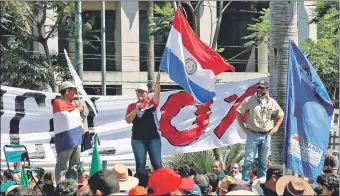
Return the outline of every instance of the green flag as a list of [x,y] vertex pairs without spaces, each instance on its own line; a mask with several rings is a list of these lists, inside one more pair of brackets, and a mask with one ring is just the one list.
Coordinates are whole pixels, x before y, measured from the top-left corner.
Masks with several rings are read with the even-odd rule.
[[21,186],[28,187],[29,183],[27,176],[27,174],[25,168],[25,163],[22,167],[21,175],[21,179],[20,184]]
[[98,171],[102,170],[102,167],[98,151],[97,145],[98,139],[97,134],[94,138],[94,144],[92,156],[90,172],[90,176],[91,176]]

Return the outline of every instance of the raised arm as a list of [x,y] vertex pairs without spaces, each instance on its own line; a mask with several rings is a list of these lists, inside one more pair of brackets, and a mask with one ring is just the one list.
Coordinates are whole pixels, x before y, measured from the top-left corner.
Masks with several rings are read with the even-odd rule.
[[154,104],[158,105],[160,100],[160,75],[159,72],[156,78],[155,90],[154,91],[153,100]]

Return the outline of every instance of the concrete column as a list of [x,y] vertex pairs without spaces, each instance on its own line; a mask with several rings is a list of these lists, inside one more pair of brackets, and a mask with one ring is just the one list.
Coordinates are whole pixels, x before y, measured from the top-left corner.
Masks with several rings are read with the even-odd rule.
[[[199,9],[200,19],[198,28],[199,28],[200,35],[200,39],[209,46],[211,44],[210,41],[212,42],[215,31],[216,26],[217,12],[217,5],[216,1],[203,1],[203,2]],[[210,4],[210,8],[209,6]]]
[[122,86],[122,95],[134,94],[133,89],[137,86],[136,82],[140,81],[139,74],[139,36],[139,2],[125,1],[118,1],[116,5],[116,36],[116,56],[118,60],[116,61],[118,70],[121,70]]
[[302,1],[300,0],[298,3],[297,12],[298,10],[298,37],[299,43],[301,43],[306,39],[310,38],[312,40],[316,41],[317,39],[317,25],[313,23],[309,23],[309,22],[313,17],[313,11],[315,8],[316,1]]
[[263,73],[268,73],[268,45],[264,43],[260,43],[262,44],[259,44],[258,49],[258,72]]

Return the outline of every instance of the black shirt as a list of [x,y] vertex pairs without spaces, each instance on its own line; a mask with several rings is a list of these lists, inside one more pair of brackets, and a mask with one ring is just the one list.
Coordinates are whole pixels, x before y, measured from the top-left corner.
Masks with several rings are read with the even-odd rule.
[[[133,121],[132,122],[133,126],[132,127],[132,139],[137,140],[150,140],[158,138],[160,138],[156,124],[155,118],[157,107],[157,105],[153,103],[153,98],[150,99],[143,102],[141,109],[138,111]],[[128,106],[127,111],[127,115],[136,107],[136,103],[133,103]]]
[[263,184],[260,184],[261,189],[262,187],[263,193],[264,195],[267,196],[277,196],[277,195],[276,191],[273,191],[268,188]]

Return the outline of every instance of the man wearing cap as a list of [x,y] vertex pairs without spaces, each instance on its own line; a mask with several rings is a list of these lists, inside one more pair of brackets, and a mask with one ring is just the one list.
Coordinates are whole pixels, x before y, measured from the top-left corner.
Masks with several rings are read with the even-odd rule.
[[148,184],[148,193],[152,195],[177,195],[179,194],[175,192],[177,191],[186,191],[193,190],[195,186],[195,181],[191,178],[183,178],[171,168],[160,168],[151,174]]
[[[261,80],[257,84],[257,92],[255,95],[248,97],[241,103],[237,109],[236,116],[239,124],[242,129],[247,135],[245,150],[245,154],[243,167],[242,172],[242,180],[249,182],[250,180],[250,174],[251,166],[258,151],[258,163],[257,178],[265,177],[266,173],[266,166],[268,153],[270,145],[271,136],[276,133],[282,123],[284,115],[283,111],[279,105],[274,99],[269,96],[268,91],[268,80]],[[247,121],[245,125],[243,122],[242,117],[244,114],[247,116]]]
[[161,152],[161,140],[159,135],[157,126],[158,122],[157,115],[157,108],[159,103],[160,97],[160,75],[158,74],[156,78],[156,83],[153,97],[149,99],[148,88],[145,84],[141,84],[136,88],[135,93],[136,91],[137,102],[131,103],[128,107],[126,111],[125,121],[129,124],[132,123],[132,134],[131,143],[135,159],[136,165],[136,173],[140,183],[139,185],[143,186],[143,184],[145,177],[144,173],[146,164],[147,152],[150,158],[151,164],[155,170],[162,167]]
[[283,165],[278,164],[274,164],[269,168],[268,168],[265,179],[264,177],[256,179],[252,184],[252,188],[254,192],[256,192],[260,195],[271,196],[275,196],[277,195],[276,190],[276,184],[278,180],[282,177],[283,173]]
[[60,91],[61,97],[54,100],[53,105],[53,119],[55,139],[55,144],[57,155],[57,159],[55,168],[56,180],[59,183],[59,176],[62,171],[67,170],[80,163],[80,146],[82,142],[82,137],[83,133],[82,126],[83,120],[81,115],[84,111],[84,106],[80,104],[72,103],[73,98],[77,92],[76,87],[73,83],[68,81],[62,83],[60,87]]

